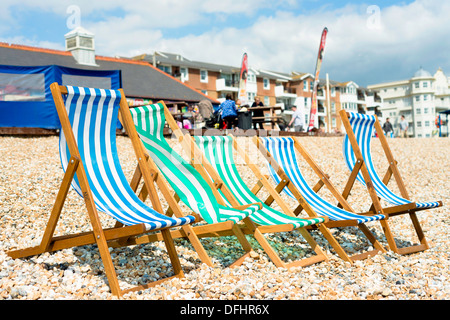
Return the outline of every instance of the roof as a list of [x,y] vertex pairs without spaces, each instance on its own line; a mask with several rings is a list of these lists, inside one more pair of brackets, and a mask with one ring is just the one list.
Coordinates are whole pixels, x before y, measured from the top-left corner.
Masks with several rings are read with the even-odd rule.
[[210,100],[214,103],[219,103],[175,78],[154,67],[148,63],[143,61],[138,61],[130,59],[96,56],[96,64],[99,66],[91,66],[78,64],[70,52],[66,51],[46,49],[5,43],[0,43],[0,64],[6,65],[23,66],[35,66],[56,65],[86,70],[121,70],[122,82],[123,89],[127,97],[132,98],[143,98],[155,100],[166,100],[175,101],[198,102],[206,98]]
[[414,78],[432,78],[432,76],[429,72],[425,70],[421,67],[420,68],[414,75]]
[[[135,57],[132,59],[144,61],[153,64],[153,56],[155,56],[155,60],[157,64],[165,64],[173,66],[184,67],[196,69],[204,69],[210,71],[231,74],[236,73],[240,73],[241,66],[232,66],[191,60],[179,54],[168,53],[164,52],[158,52],[158,51],[153,54],[143,54]],[[291,80],[291,75],[282,73],[264,70],[257,70],[259,76],[271,79],[280,80]]]
[[[225,73],[240,73],[240,66],[238,67],[231,66],[197,61],[190,60],[178,54],[174,54],[162,52],[156,52],[155,57],[157,64],[168,64],[174,66],[185,67],[199,69],[205,69],[209,71],[213,71]],[[153,63],[153,54],[144,54],[133,58],[139,60],[145,61],[149,63]]]

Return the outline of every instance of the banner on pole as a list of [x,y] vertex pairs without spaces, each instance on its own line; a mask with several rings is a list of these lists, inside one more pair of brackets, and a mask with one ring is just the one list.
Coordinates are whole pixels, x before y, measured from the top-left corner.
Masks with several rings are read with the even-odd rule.
[[320,70],[322,62],[325,45],[327,33],[328,33],[328,29],[325,27],[322,32],[318,55],[316,65],[315,75],[312,96],[311,107],[309,121],[308,131],[312,130],[314,128],[315,124],[315,119],[317,112],[318,105],[317,100],[317,86],[318,88]]
[[247,86],[248,66],[248,57],[246,53],[244,53],[242,60],[241,68],[240,72],[239,85],[238,97],[241,101],[241,105],[244,105],[247,101],[248,100],[247,93]]

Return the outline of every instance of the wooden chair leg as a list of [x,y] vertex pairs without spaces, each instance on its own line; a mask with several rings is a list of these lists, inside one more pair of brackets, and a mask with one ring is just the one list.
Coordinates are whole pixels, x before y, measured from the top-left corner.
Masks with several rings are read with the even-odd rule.
[[341,245],[340,245],[327,227],[323,225],[319,225],[319,229],[320,231],[324,236],[336,252],[341,259],[348,262],[353,263],[353,261],[344,250]]
[[161,232],[165,245],[167,249],[170,260],[174,269],[174,274],[178,276],[183,276],[183,272],[181,266],[181,265],[174,243],[171,233],[169,229],[162,229]]
[[398,254],[404,255],[422,251],[427,250],[429,247],[419,221],[415,213],[411,212],[409,215],[420,244],[406,247],[399,248],[395,242],[395,240],[387,220],[381,220],[382,227],[389,245],[389,248],[393,251]]

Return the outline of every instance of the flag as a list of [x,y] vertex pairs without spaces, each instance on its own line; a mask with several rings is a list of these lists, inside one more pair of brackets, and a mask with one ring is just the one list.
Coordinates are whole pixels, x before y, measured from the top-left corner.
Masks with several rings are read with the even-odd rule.
[[319,81],[319,75],[322,62],[325,45],[328,29],[325,27],[322,32],[318,55],[316,66],[314,82],[312,96],[311,107],[309,121],[308,131],[312,130],[314,127],[315,118],[317,111],[318,104],[317,101],[317,89]]
[[246,53],[244,53],[241,66],[239,84],[238,99],[242,100],[241,101],[241,105],[244,105],[247,101],[248,99],[247,94],[247,90],[246,86],[247,86],[248,66],[248,57]]

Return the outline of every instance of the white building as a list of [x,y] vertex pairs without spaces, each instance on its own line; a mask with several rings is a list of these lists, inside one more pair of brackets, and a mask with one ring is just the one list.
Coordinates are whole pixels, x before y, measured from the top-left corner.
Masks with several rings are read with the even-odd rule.
[[380,110],[383,116],[380,120],[384,123],[385,119],[389,117],[394,126],[394,132],[398,135],[400,116],[404,115],[409,124],[409,128],[408,132],[410,137],[429,137],[436,136],[438,132],[435,122],[440,111],[450,110],[450,79],[443,72],[440,67],[434,75],[420,68],[413,77],[407,80],[377,84],[368,86],[368,88],[377,91],[383,100]]

